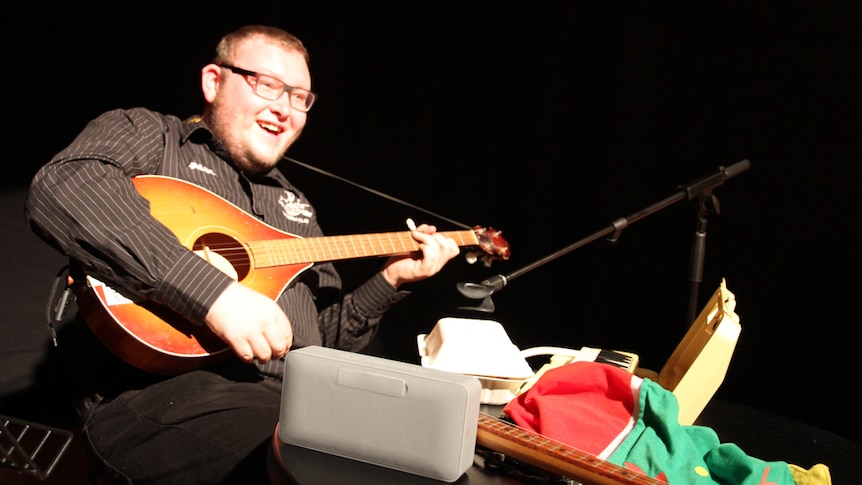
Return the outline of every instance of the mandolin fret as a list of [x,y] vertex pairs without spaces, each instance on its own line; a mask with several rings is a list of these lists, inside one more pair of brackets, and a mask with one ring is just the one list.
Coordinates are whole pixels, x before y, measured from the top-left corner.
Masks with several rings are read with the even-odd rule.
[[[362,258],[408,254],[419,250],[418,243],[409,232],[393,232],[366,234],[268,240],[249,242],[250,249],[255,256],[255,267],[261,268],[291,264],[301,264],[315,262],[323,262]],[[479,244],[476,235],[473,231],[440,232],[455,241],[459,246],[474,245]]]

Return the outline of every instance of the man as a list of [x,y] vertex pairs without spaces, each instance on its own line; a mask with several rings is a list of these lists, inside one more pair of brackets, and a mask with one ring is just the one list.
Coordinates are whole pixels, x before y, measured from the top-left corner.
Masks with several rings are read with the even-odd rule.
[[217,483],[238,479],[251,484],[265,472],[264,452],[278,418],[283,357],[289,349],[313,344],[358,351],[370,342],[385,311],[407,294],[399,286],[432,276],[460,252],[456,243],[424,223],[411,233],[422,255],[390,257],[376,274],[352,292],[342,293],[341,280],[331,263],[316,264],[299,274],[275,300],[242,284],[180,243],[172,231],[150,214],[150,206],[134,185],[133,176],[156,174],[184,180],[208,190],[268,225],[301,237],[322,236],[313,207],[304,194],[288,182],[275,166],[302,131],[317,95],[312,92],[307,52],[300,40],[283,30],[265,26],[246,26],[225,36],[217,46],[215,59],[200,71],[205,105],[201,116],[185,120],[140,108],[109,111],[88,124],[79,136],[35,175],[25,212],[34,231],[69,257],[81,271],[134,300],[169,309],[197,325],[205,325],[230,348],[235,357],[171,377],[146,372],[115,357],[102,346],[85,324],[81,326],[82,378],[92,396],[86,401],[84,430],[103,478],[120,483]]

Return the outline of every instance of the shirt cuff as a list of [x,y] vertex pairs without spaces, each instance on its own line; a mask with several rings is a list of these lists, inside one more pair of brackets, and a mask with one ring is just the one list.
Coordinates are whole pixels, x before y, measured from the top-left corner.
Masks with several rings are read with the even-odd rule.
[[387,281],[381,272],[377,272],[373,277],[354,290],[353,295],[354,303],[363,313],[372,318],[381,315],[398,302],[407,297],[411,292],[397,289]]
[[173,310],[184,316],[193,324],[203,324],[206,316],[214,302],[233,281],[233,279],[194,253],[189,252],[182,255],[175,265],[156,288],[156,296]]

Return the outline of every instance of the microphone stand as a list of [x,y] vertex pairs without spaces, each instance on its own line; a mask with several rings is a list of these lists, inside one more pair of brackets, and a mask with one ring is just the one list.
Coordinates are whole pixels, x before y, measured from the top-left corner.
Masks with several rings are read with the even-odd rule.
[[728,167],[720,166],[718,171],[684,186],[676,193],[629,216],[613,220],[611,225],[593,234],[506,275],[496,275],[488,278],[479,283],[462,282],[455,286],[468,299],[482,301],[476,306],[459,308],[492,313],[496,308],[490,296],[506,287],[510,281],[587,244],[603,237],[607,237],[612,244],[618,240],[623,230],[631,224],[684,199],[692,200],[697,199],[698,217],[690,263],[690,284],[688,322],[694,322],[698,305],[697,301],[702,275],[705,252],[705,240],[708,217],[711,213],[719,213],[718,199],[712,194],[712,190],[722,185],[724,181],[750,168],[750,160],[744,159]]

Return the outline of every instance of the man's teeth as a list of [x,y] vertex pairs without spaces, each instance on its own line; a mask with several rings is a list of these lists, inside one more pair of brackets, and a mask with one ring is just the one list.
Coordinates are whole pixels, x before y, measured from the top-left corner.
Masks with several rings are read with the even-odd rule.
[[275,125],[263,122],[259,122],[258,124],[264,129],[271,132],[275,133],[279,133],[280,132],[279,128]]

